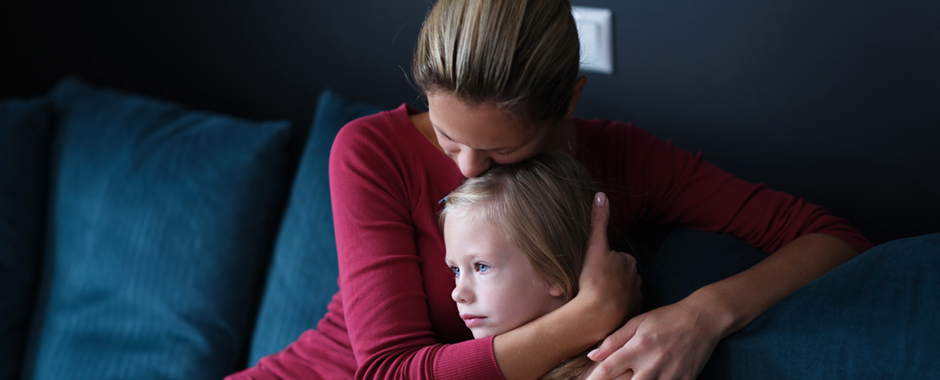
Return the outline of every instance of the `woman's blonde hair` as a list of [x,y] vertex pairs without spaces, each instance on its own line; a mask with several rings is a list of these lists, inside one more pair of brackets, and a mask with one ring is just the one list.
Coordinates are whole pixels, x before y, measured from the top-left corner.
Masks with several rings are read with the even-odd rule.
[[448,215],[473,215],[494,228],[505,233],[507,239],[523,253],[533,267],[545,280],[558,285],[563,289],[567,302],[577,294],[579,277],[590,232],[592,204],[595,187],[585,168],[575,159],[562,153],[542,153],[522,162],[494,167],[482,175],[468,180],[447,197],[440,217],[443,224]]
[[438,91],[447,91],[469,104],[495,103],[515,116],[520,116],[536,124],[561,120],[567,111],[572,98],[579,68],[580,46],[569,0],[439,0],[426,18],[417,41],[412,70],[416,85],[426,95]]

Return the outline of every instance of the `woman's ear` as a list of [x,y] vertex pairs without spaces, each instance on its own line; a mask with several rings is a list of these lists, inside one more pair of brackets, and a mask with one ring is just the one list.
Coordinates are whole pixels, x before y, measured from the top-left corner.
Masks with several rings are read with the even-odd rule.
[[581,74],[578,78],[574,87],[573,95],[570,102],[567,112],[568,116],[569,115],[573,114],[587,81],[587,78]]

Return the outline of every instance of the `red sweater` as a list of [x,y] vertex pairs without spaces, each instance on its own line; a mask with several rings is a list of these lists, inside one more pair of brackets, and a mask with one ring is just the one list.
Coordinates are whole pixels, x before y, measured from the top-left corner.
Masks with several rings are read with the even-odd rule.
[[[458,314],[450,295],[455,285],[450,271],[444,263],[444,241],[437,223],[438,201],[461,183],[461,174],[453,161],[429,143],[408,118],[414,110],[405,106],[353,121],[345,126],[336,137],[330,157],[330,184],[339,262],[339,293],[335,295],[317,329],[308,331],[282,352],[263,358],[257,365],[230,378],[302,378],[381,379],[503,379],[493,353],[492,338],[474,340]],[[819,232],[840,238],[862,253],[872,245],[841,219],[831,216],[822,208],[792,196],[737,179],[695,155],[675,147],[628,123],[577,119],[578,158],[612,202],[612,226],[677,223],[695,229],[732,234],[769,253],[804,233]]]

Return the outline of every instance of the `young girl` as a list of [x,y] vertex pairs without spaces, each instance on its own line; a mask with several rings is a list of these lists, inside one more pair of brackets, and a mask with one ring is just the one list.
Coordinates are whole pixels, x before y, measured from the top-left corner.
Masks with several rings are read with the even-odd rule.
[[[454,274],[456,285],[452,295],[461,317],[477,339],[498,335],[523,325],[560,307],[575,296],[591,225],[591,202],[596,190],[586,170],[572,157],[559,153],[547,153],[519,163],[496,167],[481,176],[469,179],[442,201],[444,207],[441,214],[446,248],[446,263]],[[593,366],[585,351],[546,374],[542,379],[582,379]]]

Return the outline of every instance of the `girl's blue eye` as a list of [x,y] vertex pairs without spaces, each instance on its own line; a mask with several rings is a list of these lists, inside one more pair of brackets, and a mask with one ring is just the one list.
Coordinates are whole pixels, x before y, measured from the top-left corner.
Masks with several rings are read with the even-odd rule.
[[455,276],[459,276],[460,274],[460,269],[458,267],[454,266],[455,267],[451,267],[451,269]]
[[487,271],[491,268],[488,265],[480,263],[477,264],[477,270],[482,273]]

